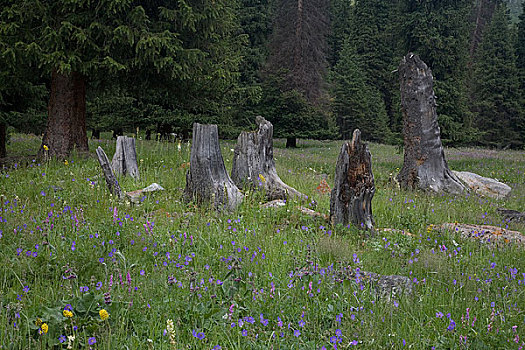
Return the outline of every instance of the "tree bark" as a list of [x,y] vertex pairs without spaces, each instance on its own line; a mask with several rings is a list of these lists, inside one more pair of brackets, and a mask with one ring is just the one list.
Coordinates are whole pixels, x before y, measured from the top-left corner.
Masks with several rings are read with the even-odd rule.
[[88,151],[88,141],[86,129],[86,86],[85,77],[77,72],[73,72],[69,75],[53,70],[52,74],[50,99],[48,107],[48,117],[47,126],[39,152],[43,156],[43,146],[45,145],[50,149],[46,152],[49,156],[62,157],[67,157],[74,148],[80,151]]
[[373,219],[371,202],[375,192],[374,178],[371,166],[371,155],[366,144],[361,142],[361,133],[357,128],[353,134],[352,141],[344,143],[337,161],[334,186],[332,190],[330,202],[330,221],[333,225],[340,224],[346,225],[350,223],[354,224],[357,228],[367,230],[373,231],[374,219]]
[[130,175],[132,178],[137,179],[139,178],[139,171],[137,161],[135,143],[135,139],[131,137],[123,136],[118,136],[116,143],[116,151],[112,159],[111,168],[112,166],[113,171],[117,176],[122,175]]
[[402,188],[430,190],[437,192],[461,193],[465,188],[448,167],[441,142],[436,109],[436,100],[433,89],[433,79],[431,70],[417,55],[410,53],[402,59],[399,67],[401,98],[401,107],[403,118],[404,154],[404,162],[403,167],[398,175],[397,180]]
[[184,193],[184,197],[187,202],[193,200],[199,205],[206,203],[210,203],[216,210],[222,210],[233,211],[242,202],[243,196],[226,171],[219,144],[217,125],[202,125],[194,122],[192,145],[190,157],[190,168],[186,176],[186,187]]
[[5,158],[7,154],[6,148],[7,136],[7,126],[5,122],[0,121],[0,158]]
[[262,117],[258,115],[256,122],[258,125],[258,130],[254,132],[242,132],[238,138],[234,153],[233,164],[231,178],[238,188],[243,189],[247,187],[258,188],[263,189],[266,193],[268,200],[285,199],[292,197],[299,199],[306,200],[308,197],[291,187],[285,184],[279,177],[275,168],[275,162],[273,156],[273,125]]
[[119,199],[121,199],[123,195],[121,189],[117,180],[111,168],[109,160],[103,149],[99,146],[96,151],[98,158],[99,163],[103,171],[108,188],[112,194],[116,196]]

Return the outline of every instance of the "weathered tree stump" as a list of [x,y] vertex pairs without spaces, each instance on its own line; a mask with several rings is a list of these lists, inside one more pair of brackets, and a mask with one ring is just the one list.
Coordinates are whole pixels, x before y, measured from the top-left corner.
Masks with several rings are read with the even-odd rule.
[[135,179],[139,179],[139,172],[138,168],[135,144],[135,139],[131,137],[123,136],[118,136],[116,143],[116,151],[111,162],[111,166],[114,172],[117,176],[122,175],[129,175]]
[[284,183],[277,174],[275,167],[275,162],[273,156],[273,125],[259,115],[256,119],[258,126],[258,130],[253,132],[242,132],[237,139],[237,144],[234,151],[233,165],[231,174],[231,178],[238,188],[243,189],[247,187],[263,189],[266,193],[268,200],[295,198],[305,200],[309,197]]
[[337,224],[341,224],[345,225],[351,222],[359,228],[362,229],[373,231],[374,219],[373,219],[371,202],[375,192],[374,178],[371,166],[371,155],[366,144],[361,141],[360,131],[356,129],[353,134],[352,141],[344,143],[337,161],[334,186],[331,193],[330,208],[330,221],[333,225]]
[[99,163],[103,171],[106,183],[111,193],[119,199],[123,198],[123,194],[120,187],[118,182],[113,172],[108,158],[103,149],[99,146],[96,150],[97,155]]
[[193,131],[192,145],[190,157],[190,168],[186,176],[186,187],[184,193],[185,201],[195,200],[198,204],[209,202],[217,209],[225,209],[229,211],[233,210],[242,202],[243,196],[226,171],[219,144],[217,125],[202,125],[194,122]]
[[465,188],[448,167],[441,142],[436,109],[436,99],[433,89],[433,79],[431,70],[417,55],[410,53],[402,59],[399,67],[401,100],[401,108],[403,116],[404,156],[404,164],[396,179],[402,188],[430,190],[437,192],[459,193]]

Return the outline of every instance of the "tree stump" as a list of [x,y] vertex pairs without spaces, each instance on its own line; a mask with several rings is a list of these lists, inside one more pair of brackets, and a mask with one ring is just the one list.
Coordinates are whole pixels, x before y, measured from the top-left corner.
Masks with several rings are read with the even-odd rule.
[[219,144],[217,125],[202,125],[194,122],[193,129],[193,134],[190,158],[190,168],[186,176],[186,187],[184,193],[185,201],[195,200],[197,204],[209,203],[218,210],[225,209],[232,212],[242,201],[243,196],[226,171]]
[[119,199],[121,199],[123,195],[121,189],[117,180],[113,172],[108,158],[103,149],[99,146],[96,151],[99,163],[103,171],[106,182],[110,192],[114,195]]
[[266,193],[268,200],[282,199],[286,199],[290,197],[306,200],[308,197],[300,192],[284,183],[277,174],[275,167],[275,162],[273,156],[273,125],[259,115],[256,119],[258,126],[258,130],[253,132],[242,132],[237,139],[237,144],[234,151],[233,165],[231,174],[231,178],[238,188],[243,189],[247,187],[263,189]]
[[128,174],[135,179],[139,179],[139,172],[138,168],[135,144],[135,139],[131,137],[123,136],[118,136],[116,143],[116,151],[111,162],[111,166],[114,172],[117,176],[122,175],[126,175]]
[[399,67],[401,100],[401,108],[403,116],[404,156],[404,164],[396,179],[402,188],[430,190],[438,192],[461,193],[465,188],[448,167],[441,142],[436,109],[436,99],[433,89],[433,79],[431,70],[417,55],[410,53],[402,59]]
[[334,187],[331,192],[330,209],[330,221],[333,225],[338,224],[346,225],[351,222],[360,229],[369,230],[373,232],[374,219],[373,219],[371,202],[375,192],[374,178],[371,166],[371,155],[366,144],[362,143],[360,130],[356,129],[353,133],[352,141],[343,144],[337,161]]

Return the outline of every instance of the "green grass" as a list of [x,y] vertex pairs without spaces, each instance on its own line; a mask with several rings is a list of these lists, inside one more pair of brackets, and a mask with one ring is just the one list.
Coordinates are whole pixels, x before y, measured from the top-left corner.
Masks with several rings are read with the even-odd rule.
[[[157,182],[167,190],[147,195],[140,204],[116,201],[107,191],[102,173],[94,155],[40,163],[30,156],[39,147],[40,138],[14,134],[8,147],[11,166],[0,172],[0,339],[0,349],[66,349],[68,341],[60,343],[60,337],[74,336],[71,348],[122,349],[231,349],[294,349],[347,348],[382,349],[386,348],[441,349],[518,349],[525,340],[525,250],[513,246],[487,247],[452,234],[427,230],[428,225],[450,222],[497,225],[524,232],[524,225],[504,222],[495,210],[500,207],[525,211],[525,152],[472,149],[447,149],[446,154],[451,168],[500,179],[514,188],[510,197],[499,201],[468,194],[456,196],[400,191],[390,181],[402,164],[402,157],[393,146],[370,144],[377,190],[372,204],[377,227],[410,230],[412,237],[393,232],[370,238],[353,227],[330,227],[326,222],[303,215],[293,202],[282,208],[261,210],[262,195],[251,192],[236,213],[218,214],[182,201],[190,145],[137,140],[140,180],[121,179],[121,187],[128,192]],[[317,201],[316,211],[329,214],[329,196],[314,192],[324,175],[332,186],[336,161],[342,142],[303,141],[298,149],[288,150],[278,139],[274,150],[278,173],[284,181]],[[365,282],[338,278],[346,267],[379,273],[406,275],[416,282],[414,295],[382,298]],[[101,144],[110,158],[114,151],[114,140],[91,141],[91,151]],[[227,169],[231,169],[233,142],[221,142]],[[40,335],[37,318],[48,325],[48,332]],[[98,312],[103,308],[111,314],[108,320],[102,321]],[[171,338],[166,330],[168,319],[175,324]],[[73,312],[73,318],[63,316],[65,307]]]

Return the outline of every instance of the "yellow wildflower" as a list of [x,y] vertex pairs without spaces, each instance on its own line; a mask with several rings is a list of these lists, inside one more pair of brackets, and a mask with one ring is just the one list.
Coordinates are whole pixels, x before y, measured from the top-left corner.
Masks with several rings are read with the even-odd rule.
[[64,163],[67,167],[68,163],[68,160],[66,160],[68,159],[64,160]]
[[46,334],[48,331],[48,327],[47,323],[43,323],[41,326],[41,329],[42,333]]
[[73,317],[73,313],[69,310],[63,310],[63,316],[69,318]]
[[103,321],[109,318],[109,314],[105,309],[101,309],[99,312],[100,317]]
[[44,150],[47,151],[49,150],[49,147],[48,146],[44,144],[43,147]]
[[263,183],[267,181],[266,180],[265,177],[261,174],[259,174],[259,178]]

